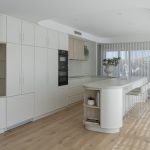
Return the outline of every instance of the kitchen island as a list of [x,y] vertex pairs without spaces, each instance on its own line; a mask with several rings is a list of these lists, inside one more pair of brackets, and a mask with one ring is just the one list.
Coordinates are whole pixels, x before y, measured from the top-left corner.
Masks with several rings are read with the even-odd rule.
[[[133,77],[135,78],[123,79],[115,78],[102,80],[88,83],[83,85],[84,89],[85,89],[84,96],[84,119],[83,121],[86,129],[99,132],[110,133],[116,133],[120,131],[120,129],[123,125],[123,117],[130,109],[125,106],[127,100],[129,103],[130,99],[125,98],[127,94],[133,90],[138,89],[139,89],[140,94],[145,94],[146,91],[147,93],[148,85],[148,81],[146,77],[141,78],[137,78]],[[95,103],[93,106],[88,104],[89,97],[93,97],[94,100],[95,98]],[[134,101],[134,106],[135,104],[141,101]]]

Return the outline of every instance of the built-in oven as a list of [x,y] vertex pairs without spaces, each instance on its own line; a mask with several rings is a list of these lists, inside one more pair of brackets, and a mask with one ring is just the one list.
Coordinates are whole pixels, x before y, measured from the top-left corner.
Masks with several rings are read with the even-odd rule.
[[68,85],[68,51],[64,50],[59,50],[58,53],[58,85],[60,86],[64,85]]

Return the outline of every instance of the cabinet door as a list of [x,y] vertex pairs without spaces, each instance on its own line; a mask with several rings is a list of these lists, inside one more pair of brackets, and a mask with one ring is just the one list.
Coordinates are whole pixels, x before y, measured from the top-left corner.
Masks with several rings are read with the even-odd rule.
[[7,79],[7,86],[6,88],[7,96],[12,96],[21,94],[21,46],[19,45],[11,44],[7,44],[6,59],[7,65],[7,73],[6,77],[7,75],[6,81]]
[[80,47],[81,51],[81,60],[85,60],[84,49],[84,41],[81,41]]
[[19,96],[9,97],[7,99],[7,127],[11,127],[24,122],[28,120],[31,120],[34,116],[34,95],[32,94],[27,95],[29,94],[25,95],[21,95]]
[[68,35],[64,33],[59,32],[59,49],[66,50],[68,50]]
[[23,21],[22,22],[22,44],[25,45],[29,45],[34,46],[34,25],[30,23]]
[[6,16],[4,15],[0,15],[0,42],[3,42],[1,43],[6,42]]
[[22,94],[29,93],[35,92],[34,91],[34,47],[30,46],[22,46]]
[[69,38],[69,59],[74,59],[74,39],[73,38]]
[[57,97],[58,93],[58,51],[53,49],[48,49],[48,95],[49,105],[50,111],[52,111],[56,109],[58,107],[56,106],[58,99]]
[[74,39],[74,59],[79,59],[79,48],[78,50],[79,46],[78,48],[79,43],[78,45],[78,40],[76,39]]
[[35,29],[35,46],[42,47],[47,47],[47,30],[45,28],[38,26],[36,26]]
[[11,17],[7,16],[7,42],[20,44],[21,42],[21,20]]
[[2,98],[1,96],[0,101],[0,133],[3,132],[3,131],[6,127],[6,98]]
[[50,30],[49,28],[48,33],[48,48],[57,49],[58,49],[58,32],[54,30]]
[[48,91],[48,82],[47,84],[48,79],[47,64],[47,49],[45,48],[36,47],[35,50],[35,93],[36,91],[35,100],[35,108],[36,116],[39,116],[45,114],[49,112],[49,107],[48,94],[47,89]]
[[60,86],[58,87],[58,91],[56,105],[57,109],[60,108],[62,108],[68,105],[69,104],[68,97],[68,85],[64,85],[66,86]]
[[82,40],[78,40],[78,59],[80,60],[84,60],[84,42]]

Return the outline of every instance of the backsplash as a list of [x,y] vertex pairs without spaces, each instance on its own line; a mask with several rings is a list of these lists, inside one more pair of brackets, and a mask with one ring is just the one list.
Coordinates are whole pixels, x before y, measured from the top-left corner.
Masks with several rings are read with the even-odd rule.
[[86,44],[89,50],[89,56],[87,61],[71,60],[70,59],[68,63],[69,71],[69,76],[77,76],[92,75],[96,75],[96,58],[95,60],[96,56],[96,43],[89,41],[88,40],[85,44],[85,46]]

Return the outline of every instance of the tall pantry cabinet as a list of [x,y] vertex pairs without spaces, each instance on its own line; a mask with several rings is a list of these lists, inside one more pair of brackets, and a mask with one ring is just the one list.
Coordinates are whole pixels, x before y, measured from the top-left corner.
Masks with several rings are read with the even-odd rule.
[[7,17],[7,44],[6,48],[7,74],[6,78],[7,82],[6,90],[7,102],[7,118],[7,128],[9,128],[19,123],[32,119],[34,115],[34,25],[31,24],[12,17]]
[[[1,58],[2,55],[0,55],[0,107],[0,133],[3,128],[9,129],[37,118],[37,119],[58,109],[68,105],[67,92],[68,86],[58,87],[58,50],[68,50],[68,35],[64,33],[42,27],[10,16],[0,15],[0,52],[7,52],[3,54],[6,58]],[[6,85],[2,86],[4,82]],[[3,73],[1,73],[2,70],[4,70]],[[5,65],[6,71],[4,68]]]
[[58,49],[64,50],[68,50],[68,36],[67,34],[48,29],[47,31],[44,27],[36,26],[35,31],[35,117],[40,118],[44,115],[63,107],[67,105],[67,98],[66,93],[63,88],[58,86]]

